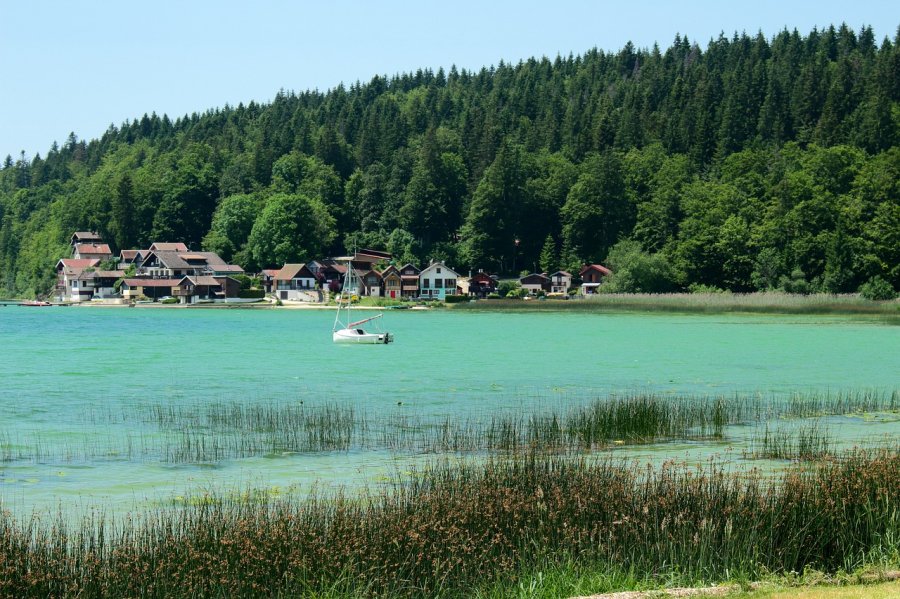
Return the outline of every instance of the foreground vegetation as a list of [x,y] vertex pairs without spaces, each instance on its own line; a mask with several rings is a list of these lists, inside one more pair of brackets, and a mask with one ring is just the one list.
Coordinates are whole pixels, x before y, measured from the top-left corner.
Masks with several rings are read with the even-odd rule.
[[791,292],[865,293],[892,298],[900,284],[900,133],[900,34],[838,26],[802,33],[784,30],[767,39],[763,34],[721,36],[702,45],[676,34],[668,47],[636,48],[629,43],[615,53],[592,49],[579,56],[531,59],[472,70],[424,70],[318,92],[281,92],[269,103],[232,106],[179,118],[150,114],[112,127],[97,140],[79,140],[74,134],[42,156],[7,158],[0,169],[0,296],[26,297],[52,289],[56,259],[68,254],[68,239],[75,230],[97,230],[117,249],[148,246],[152,241],[180,241],[215,252],[249,271],[343,253],[347,247],[380,247],[392,252],[400,264],[440,258],[460,272],[482,268],[490,272],[577,270],[582,262],[607,261],[618,291],[666,292],[704,285],[740,292],[775,289]]
[[80,525],[35,520],[16,522],[7,513],[0,517],[0,595],[21,597],[104,596],[178,597],[319,595],[324,596],[419,596],[452,597],[521,595],[537,572],[569,571],[583,581],[598,572],[593,590],[754,579],[767,575],[816,569],[824,572],[851,571],[868,563],[896,564],[900,553],[900,455],[896,451],[869,453],[853,451],[808,467],[795,466],[773,480],[756,473],[734,474],[716,463],[697,469],[668,464],[658,468],[637,468],[633,464],[521,454],[480,463],[435,463],[376,493],[251,502],[208,497],[184,509],[159,510],[115,521],[96,516]]

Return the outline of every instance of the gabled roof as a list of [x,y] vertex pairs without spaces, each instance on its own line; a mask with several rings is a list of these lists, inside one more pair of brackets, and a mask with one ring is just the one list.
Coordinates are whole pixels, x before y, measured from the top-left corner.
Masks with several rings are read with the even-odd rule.
[[263,269],[260,273],[268,277],[275,277],[280,271],[280,269]]
[[559,276],[566,277],[570,277],[572,276],[569,272],[561,270],[555,272],[550,275],[551,278]]
[[112,253],[108,244],[102,244],[80,243],[75,246],[75,251],[81,254],[104,254],[111,255]]
[[225,264],[221,265],[215,265],[214,269],[218,274],[219,272],[226,273],[244,273],[244,270],[241,266],[232,264]]
[[221,282],[213,276],[186,276],[178,281],[178,285],[181,286],[187,281],[194,286],[221,286]]
[[75,241],[82,242],[102,241],[102,238],[99,233],[95,232],[83,231],[75,231],[72,236],[71,239]]
[[141,256],[142,250],[132,249],[128,249],[126,250],[120,250],[120,256],[121,260],[126,261],[134,261]]
[[587,272],[591,270],[596,270],[604,276],[612,275],[612,273],[609,269],[602,265],[598,264],[588,264],[583,266],[579,273],[579,276],[583,276]]
[[164,251],[187,252],[189,251],[188,247],[183,243],[179,242],[156,242],[151,244],[149,250],[155,251],[157,250]]
[[407,264],[400,268],[399,271],[401,272],[401,276],[408,277],[413,275],[403,275],[402,273],[406,270],[412,268],[415,272],[415,276],[418,277],[418,274],[421,272],[420,269],[413,264],[411,263],[407,263]]
[[542,284],[546,283],[550,281],[549,277],[539,273],[534,273],[521,277],[519,280],[520,284]]
[[[425,268],[420,271],[419,275],[420,277],[425,273],[431,270],[438,268],[442,268],[446,270],[448,274],[455,275],[457,279],[460,275],[441,261],[438,261],[431,264]],[[444,274],[443,272],[440,274]]]
[[150,260],[151,256],[156,256],[160,263],[166,268],[181,269],[195,268],[202,265],[194,264],[190,264],[186,261],[185,257],[190,255],[189,259],[194,261],[205,260],[207,266],[213,267],[224,266],[225,262],[215,252],[202,252],[182,253],[175,251],[154,250],[148,252],[144,258],[144,262]]
[[488,274],[483,272],[478,272],[470,278],[471,281],[475,281],[484,282],[497,285],[497,281]]
[[399,277],[400,276],[399,269],[393,265],[389,265],[388,267],[381,271],[380,275],[384,278],[392,274],[393,274]]
[[60,259],[57,263],[57,270],[59,270],[60,266],[68,270],[73,269],[82,269],[98,266],[101,260],[94,258],[73,259],[69,258],[70,259]]
[[286,264],[274,275],[274,280],[279,281],[285,281],[297,278],[316,278],[305,264]]

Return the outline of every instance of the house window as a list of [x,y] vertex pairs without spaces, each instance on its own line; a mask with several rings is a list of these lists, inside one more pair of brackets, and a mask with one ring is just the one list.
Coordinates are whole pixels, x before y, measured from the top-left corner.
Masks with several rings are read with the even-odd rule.
[[454,279],[446,279],[445,282],[445,287],[449,289],[455,289],[456,287],[456,280]]
[[439,267],[436,268],[436,273],[440,274],[441,272],[441,268]]
[[428,289],[430,285],[429,279],[423,279],[422,282],[422,288],[424,289]]

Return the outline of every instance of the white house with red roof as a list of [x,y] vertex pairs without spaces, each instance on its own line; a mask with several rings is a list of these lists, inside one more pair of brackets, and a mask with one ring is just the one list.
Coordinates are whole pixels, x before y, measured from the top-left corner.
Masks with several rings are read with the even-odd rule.
[[273,276],[273,292],[278,299],[290,301],[318,301],[316,286],[317,279],[310,269],[304,264],[286,264]]

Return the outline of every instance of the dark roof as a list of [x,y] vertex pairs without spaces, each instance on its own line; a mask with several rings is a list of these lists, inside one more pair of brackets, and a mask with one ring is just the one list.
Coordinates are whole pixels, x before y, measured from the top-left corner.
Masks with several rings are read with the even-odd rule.
[[570,277],[572,276],[569,272],[560,270],[555,272],[550,275],[550,277],[555,277],[558,275],[566,277]]
[[382,260],[387,261],[391,260],[392,256],[390,253],[381,251],[366,249],[361,249],[354,254],[353,261],[374,263]]
[[72,239],[79,241],[102,241],[102,238],[98,232],[77,231],[72,234]]
[[297,278],[316,278],[305,264],[285,264],[274,276],[274,280],[279,281],[291,280]]
[[549,282],[550,280],[547,276],[537,273],[533,273],[519,279],[520,284],[543,284]]
[[591,270],[596,270],[605,276],[612,274],[610,270],[604,266],[599,264],[586,264],[580,271],[579,276],[583,276],[587,272]]
[[130,249],[120,251],[120,256],[122,260],[134,260],[141,254],[142,250]]
[[161,264],[167,268],[180,269],[194,268],[201,265],[187,263],[187,260],[205,260],[206,265],[213,267],[222,266],[226,264],[223,259],[213,252],[193,252],[189,253],[173,251],[153,250],[144,257],[145,261],[149,260],[152,255],[156,256]]

